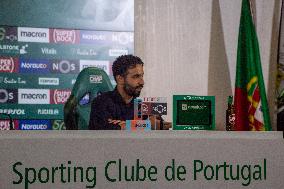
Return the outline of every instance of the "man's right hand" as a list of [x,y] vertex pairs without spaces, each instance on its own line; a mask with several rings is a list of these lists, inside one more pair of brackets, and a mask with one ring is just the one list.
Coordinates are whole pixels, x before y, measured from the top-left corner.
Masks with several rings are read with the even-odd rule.
[[108,119],[108,123],[116,125],[119,125],[121,128],[121,130],[125,130],[126,128],[126,122],[121,120],[116,120]]

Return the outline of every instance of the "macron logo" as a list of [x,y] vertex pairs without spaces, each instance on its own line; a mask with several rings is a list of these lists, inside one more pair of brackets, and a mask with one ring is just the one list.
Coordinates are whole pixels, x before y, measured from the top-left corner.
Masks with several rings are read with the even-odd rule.
[[54,55],[58,54],[57,53],[56,49],[52,48],[51,49],[49,48],[44,47],[46,48],[41,48],[42,54]]
[[18,27],[18,41],[25,42],[35,42],[48,43],[49,41],[49,29],[47,28],[36,28],[22,27]]

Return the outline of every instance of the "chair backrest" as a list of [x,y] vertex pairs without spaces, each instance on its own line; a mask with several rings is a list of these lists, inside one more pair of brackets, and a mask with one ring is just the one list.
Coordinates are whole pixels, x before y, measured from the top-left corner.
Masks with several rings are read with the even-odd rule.
[[79,74],[73,87],[71,94],[64,107],[64,122],[66,126],[66,129],[73,130],[84,130],[88,129],[91,108],[91,104],[94,98],[101,93],[113,90],[113,87],[107,74],[101,69],[94,67],[89,67],[82,70]]

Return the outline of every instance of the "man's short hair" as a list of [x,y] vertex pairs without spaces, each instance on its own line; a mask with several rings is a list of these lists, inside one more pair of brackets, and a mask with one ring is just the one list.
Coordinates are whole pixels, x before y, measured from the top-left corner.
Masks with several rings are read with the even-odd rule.
[[114,78],[116,81],[116,76],[119,75],[123,76],[127,75],[127,73],[128,69],[133,68],[137,65],[139,64],[143,66],[144,64],[140,58],[136,56],[129,54],[131,55],[122,55],[117,58],[113,63],[112,68]]

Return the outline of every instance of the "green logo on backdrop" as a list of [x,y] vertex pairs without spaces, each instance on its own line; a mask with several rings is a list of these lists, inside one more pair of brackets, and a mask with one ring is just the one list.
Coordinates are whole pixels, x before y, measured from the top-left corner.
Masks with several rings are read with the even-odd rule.
[[0,31],[0,41],[4,40],[5,35],[6,31],[4,27],[3,29],[1,26]]
[[55,130],[66,130],[66,128],[63,120],[54,120],[52,124],[52,129]]

